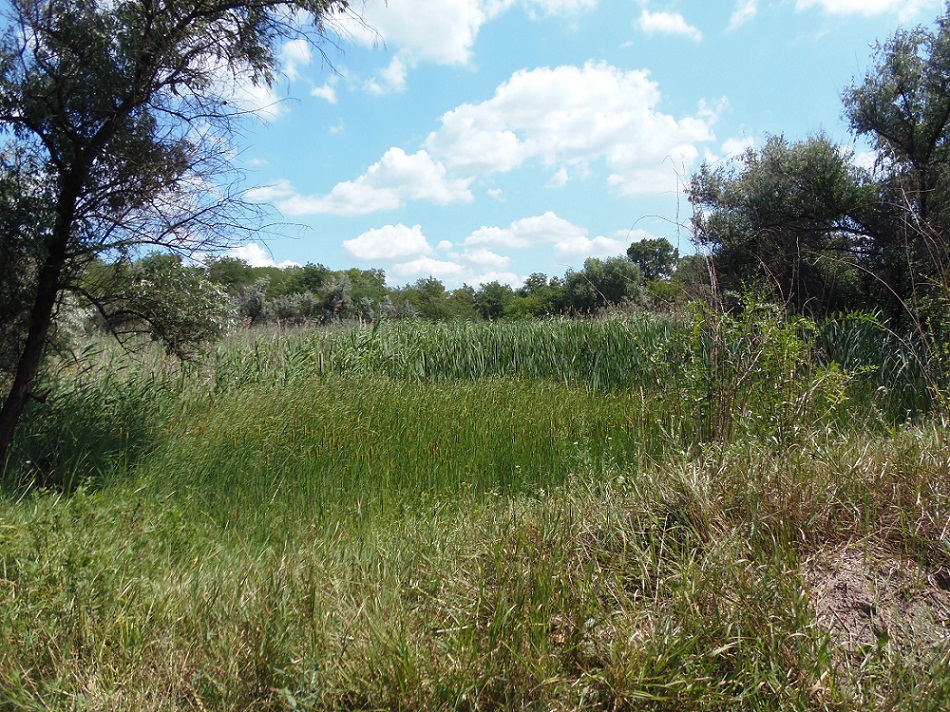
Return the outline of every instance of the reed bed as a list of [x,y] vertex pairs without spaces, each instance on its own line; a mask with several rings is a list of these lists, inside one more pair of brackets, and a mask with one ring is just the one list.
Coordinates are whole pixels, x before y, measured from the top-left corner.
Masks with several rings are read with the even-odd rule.
[[409,382],[449,381],[504,377],[534,378],[584,386],[594,391],[637,388],[652,390],[679,370],[684,356],[679,338],[685,324],[670,317],[647,314],[633,318],[614,318],[595,320],[554,319],[496,323],[484,322],[383,322],[371,328],[335,328],[320,330],[272,330],[255,339],[239,333],[215,350],[211,369],[218,392],[259,383],[281,383],[332,375],[376,375]]

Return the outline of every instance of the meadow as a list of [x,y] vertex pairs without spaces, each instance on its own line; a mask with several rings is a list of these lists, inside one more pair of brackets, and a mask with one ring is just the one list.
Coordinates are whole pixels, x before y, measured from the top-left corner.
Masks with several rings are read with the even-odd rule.
[[950,698],[950,452],[947,441],[945,364],[933,343],[892,333],[872,315],[852,314],[817,324],[750,302],[739,317],[713,312],[491,323],[382,322],[372,327],[236,331],[194,364],[177,364],[152,351],[133,356],[93,339],[82,362],[48,369],[52,392],[46,404],[33,403],[6,468],[0,498],[0,709],[533,710],[943,710]]

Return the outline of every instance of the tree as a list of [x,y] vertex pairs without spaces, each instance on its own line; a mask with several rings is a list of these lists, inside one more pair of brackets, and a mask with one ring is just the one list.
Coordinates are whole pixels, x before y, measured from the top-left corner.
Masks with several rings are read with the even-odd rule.
[[121,340],[127,335],[143,333],[162,344],[168,354],[184,359],[190,357],[196,347],[219,336],[223,331],[232,312],[227,296],[221,288],[210,281],[202,268],[185,266],[178,254],[155,252],[131,264],[120,262],[94,272],[90,279],[84,280],[80,289],[102,295],[107,294],[109,298],[97,297],[95,303],[104,324],[109,332]]
[[235,294],[252,285],[254,280],[253,270],[245,260],[233,257],[224,256],[211,261],[208,266],[208,278],[214,283],[222,286],[228,293]]
[[576,312],[589,314],[605,307],[639,299],[642,295],[643,276],[638,265],[621,256],[604,259],[589,258],[585,261],[583,271],[569,271],[566,276],[565,294],[568,307]]
[[448,293],[443,283],[437,278],[431,276],[416,280],[413,284],[406,287],[402,290],[402,294],[413,306],[419,317],[429,320],[437,321],[446,319],[451,317],[448,301]]
[[537,317],[558,314],[564,311],[566,301],[565,288],[562,280],[557,277],[548,278],[544,273],[533,273],[524,280],[522,285],[516,292],[516,296],[505,309],[505,315],[516,318]]
[[751,149],[731,163],[714,167],[704,164],[691,181],[688,196],[695,209],[694,226],[697,242],[711,252],[722,288],[739,290],[754,284],[763,284],[776,290],[782,299],[800,311],[823,312],[860,306],[860,273],[856,265],[873,234],[879,196],[877,187],[853,162],[851,153],[831,143],[826,137],[818,135],[792,145],[782,136],[770,137],[761,150]]
[[514,292],[510,286],[496,280],[480,285],[474,297],[474,305],[479,314],[483,319],[496,320],[502,317],[514,297]]
[[627,258],[639,266],[645,280],[668,279],[675,269],[679,256],[678,250],[665,238],[654,238],[632,242],[627,251]]
[[936,286],[945,295],[950,287],[946,266],[950,263],[950,245],[947,238],[950,231],[950,6],[948,2],[945,14],[935,21],[936,30],[922,27],[899,30],[888,42],[877,45],[875,66],[860,84],[851,87],[843,95],[845,111],[854,133],[870,137],[877,152],[886,190],[882,192],[885,207],[890,207],[894,217],[892,231],[881,235],[877,245],[875,267],[905,299],[905,304],[916,300]]
[[[64,296],[77,290],[84,267],[93,261],[123,260],[146,244],[183,253],[225,245],[246,224],[248,207],[229,184],[227,140],[240,111],[229,103],[226,77],[246,77],[265,84],[274,78],[276,41],[284,38],[320,39],[326,18],[348,10],[344,0],[6,0],[0,48],[0,129],[5,142],[0,151],[0,255],[7,257],[0,292],[3,333],[11,332],[14,345],[5,351],[6,396],[0,414],[0,461],[2,465],[37,375],[58,307]],[[101,296],[86,291],[79,296],[94,301]],[[6,268],[10,264],[23,265],[14,276]],[[294,24],[306,15],[309,25]]]

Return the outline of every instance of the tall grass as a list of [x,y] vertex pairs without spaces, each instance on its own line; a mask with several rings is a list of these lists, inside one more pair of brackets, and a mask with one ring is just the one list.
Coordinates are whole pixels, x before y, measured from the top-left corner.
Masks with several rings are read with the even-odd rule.
[[[911,339],[900,339],[872,316],[854,314],[824,325],[792,320],[753,303],[739,317],[703,312],[690,319],[651,315],[590,321],[558,319],[509,323],[384,323],[368,328],[240,332],[218,346],[203,363],[173,367],[157,355],[136,362],[102,344],[88,371],[76,378],[69,367],[55,372],[53,396],[46,405],[32,403],[14,449],[4,483],[33,481],[66,488],[125,466],[162,441],[168,424],[203,418],[207,409],[228,412],[219,405],[237,399],[233,412],[249,413],[269,399],[295,401],[295,392],[338,377],[352,383],[353,394],[329,392],[330,408],[339,408],[338,400],[358,399],[365,378],[370,392],[383,381],[421,385],[473,383],[500,378],[559,385],[576,390],[555,398],[577,399],[580,413],[606,394],[626,400],[633,418],[652,423],[645,452],[658,451],[656,437],[660,431],[670,436],[666,446],[686,450],[701,442],[736,437],[788,437],[834,420],[894,423],[932,410],[935,390],[925,376]],[[426,411],[422,395],[395,408]],[[282,437],[296,437],[293,428]]]
[[255,339],[241,333],[216,349],[211,369],[218,392],[258,383],[281,383],[331,375],[376,375],[409,382],[450,381],[509,376],[540,379],[580,385],[596,391],[624,388],[652,390],[678,371],[683,354],[679,353],[677,337],[685,325],[670,317],[645,314],[635,318],[614,318],[590,321],[558,319],[495,323],[483,322],[384,322],[372,328],[343,328],[320,330],[270,331]]
[[407,383],[370,376],[354,380],[336,377],[286,386],[257,387],[225,396],[206,397],[193,415],[167,434],[168,445],[149,460],[144,477],[204,502],[208,515],[230,528],[288,532],[322,518],[326,512],[376,516],[381,510],[409,508],[426,501],[451,498],[468,493],[506,495],[525,490],[546,490],[581,472],[601,472],[619,462],[638,469],[666,456],[672,442],[663,427],[661,412],[650,413],[650,404],[629,393],[594,395],[582,389],[556,383],[534,383],[506,378],[454,383]]

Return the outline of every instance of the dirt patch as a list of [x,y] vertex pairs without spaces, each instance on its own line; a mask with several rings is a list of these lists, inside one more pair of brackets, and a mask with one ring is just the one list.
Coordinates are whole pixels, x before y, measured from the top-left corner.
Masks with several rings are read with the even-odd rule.
[[929,660],[950,645],[950,572],[945,568],[927,572],[916,563],[866,544],[852,544],[821,553],[806,563],[803,571],[819,625],[828,632],[834,647],[848,659],[885,647],[908,659]]

